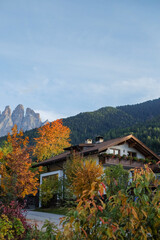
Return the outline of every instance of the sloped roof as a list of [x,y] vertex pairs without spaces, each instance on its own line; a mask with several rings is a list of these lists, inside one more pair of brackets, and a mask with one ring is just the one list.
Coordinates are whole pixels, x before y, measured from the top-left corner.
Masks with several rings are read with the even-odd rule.
[[[160,160],[160,157],[151,150],[144,144],[142,142],[132,135],[127,135],[129,136],[126,136],[110,140],[102,142],[103,143],[87,144],[80,144],[75,146],[71,146],[71,147],[66,149],[66,150],[70,150],[73,149],[78,146],[80,147],[84,146],[83,150],[80,151],[84,156],[96,154],[100,153],[106,150],[110,147],[112,147],[116,145],[120,145],[126,142],[143,154],[146,158],[150,158],[154,159],[158,161]],[[70,155],[70,151],[66,151],[66,152],[39,163],[36,164],[32,167],[45,166],[46,166],[57,162],[66,160]]]
[[57,162],[61,161],[66,160],[67,156],[68,158],[70,154],[69,150],[68,152],[64,152],[64,153],[58,155],[46,160],[36,164],[31,167],[33,168],[41,166],[46,166],[51,164]]

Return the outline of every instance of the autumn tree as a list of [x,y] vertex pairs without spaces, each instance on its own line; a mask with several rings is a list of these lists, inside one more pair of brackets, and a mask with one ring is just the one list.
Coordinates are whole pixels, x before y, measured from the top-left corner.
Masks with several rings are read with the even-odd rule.
[[85,193],[86,197],[89,196],[91,188],[92,188],[92,184],[95,185],[95,190],[96,188],[98,192],[98,185],[100,184],[102,175],[103,173],[103,169],[101,165],[97,164],[94,160],[90,158],[86,159],[83,158],[79,155],[74,155],[71,159],[67,160],[65,167],[65,173],[67,177],[67,179],[70,184],[70,188],[73,192],[75,196],[79,198],[81,196]]
[[62,120],[57,120],[50,123],[48,123],[40,128],[38,130],[39,137],[37,138],[35,138],[36,145],[34,151],[34,156],[36,156],[39,162],[40,161],[41,161],[51,157],[59,154],[63,152],[64,151],[63,148],[71,146],[70,145],[69,140],[70,134],[70,129],[66,126],[63,125]]
[[30,158],[29,150],[28,145],[28,138],[23,138],[23,132],[21,131],[18,133],[16,125],[15,125],[12,130],[12,134],[8,134],[7,142],[6,142],[4,146],[0,151],[0,159],[1,165],[0,163],[1,185],[1,193],[0,191],[1,196],[5,196],[9,194],[15,197],[15,198],[18,197],[22,198],[26,195],[31,194],[35,195],[37,191],[38,181],[37,183],[36,173],[35,173],[30,170],[32,161]]

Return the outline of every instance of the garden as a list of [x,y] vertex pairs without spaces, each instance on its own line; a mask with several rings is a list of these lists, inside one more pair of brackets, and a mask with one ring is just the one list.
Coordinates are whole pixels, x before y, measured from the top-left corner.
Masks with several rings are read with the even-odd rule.
[[[54,196],[58,196],[60,207],[66,206],[68,210],[65,217],[61,219],[62,229],[47,220],[40,231],[36,226],[31,226],[27,223],[26,216],[25,203],[24,199],[26,195],[31,194],[36,195],[38,186],[38,178],[40,169],[36,171],[31,169],[32,163],[28,146],[28,139],[23,137],[23,132],[18,133],[15,127],[12,133],[8,138],[0,152],[0,172],[1,176],[0,197],[0,240],[17,240],[76,240],[110,240],[114,239],[135,240],[139,240],[160,239],[160,181],[153,172],[149,166],[149,164],[142,168],[131,169],[132,175],[132,181],[129,181],[129,172],[123,169],[122,165],[112,166],[108,167],[104,170],[102,166],[91,159],[86,160],[75,154],[72,159],[68,160],[65,165],[65,181],[61,179],[46,179],[41,188],[41,197],[44,205],[48,203]],[[62,191],[62,183],[64,187]]]

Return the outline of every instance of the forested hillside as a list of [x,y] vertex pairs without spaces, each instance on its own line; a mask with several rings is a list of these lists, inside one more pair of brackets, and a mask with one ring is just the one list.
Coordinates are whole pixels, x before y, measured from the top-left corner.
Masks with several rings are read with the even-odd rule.
[[116,128],[124,128],[130,126],[135,123],[133,117],[118,109],[111,107],[105,107],[93,112],[91,112],[81,113],[73,117],[71,117],[64,119],[63,120],[64,125],[68,126],[71,130],[72,134],[71,133],[71,138],[73,143],[78,144],[79,142],[83,142],[88,138],[94,138],[98,135],[102,135],[111,129]]
[[94,139],[97,135],[103,135],[105,140],[106,140],[130,134],[134,135],[143,142],[150,148],[157,153],[160,154],[160,98],[155,100],[149,101],[143,103],[132,105],[120,106],[116,108],[106,107],[100,109],[96,111],[92,112],[81,113],[73,117],[70,117],[63,120],[64,124],[71,128],[72,133],[71,137],[72,143],[76,143],[83,142],[88,138]]
[[110,139],[127,135],[132,134],[144,143],[157,154],[160,155],[160,116],[158,117],[156,117],[151,120],[147,121],[144,123],[140,123],[127,128],[118,128],[112,129],[103,135],[105,140],[106,140]]
[[160,115],[160,98],[150,101],[152,100],[143,103],[132,105],[120,106],[116,108],[119,109],[126,113],[130,115],[135,119],[138,121],[144,121],[152,119],[152,118]]
[[[160,99],[156,99],[156,100],[144,102],[144,103],[132,105],[120,106],[116,108],[110,107],[104,107],[98,110],[91,112],[81,113],[75,116],[63,119],[63,123],[71,129],[71,144],[77,144],[83,142],[88,138],[92,138],[94,140],[97,135],[103,135],[105,140],[106,140],[130,134],[134,135],[143,142],[150,148],[158,154],[160,154]],[[25,132],[25,136],[29,136],[30,141],[30,145],[34,145],[34,138],[37,137],[37,129],[33,129]],[[0,145],[5,139],[5,137],[0,138]]]

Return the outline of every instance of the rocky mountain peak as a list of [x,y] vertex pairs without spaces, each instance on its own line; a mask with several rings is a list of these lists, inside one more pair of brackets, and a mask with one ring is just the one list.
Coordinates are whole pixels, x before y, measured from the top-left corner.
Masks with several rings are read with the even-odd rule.
[[11,119],[12,117],[13,125],[15,125],[16,124],[19,131],[21,129],[21,125],[24,117],[24,108],[22,104],[19,104],[15,109],[12,114]]
[[4,111],[2,113],[3,116],[11,116],[11,110],[10,106],[6,106]]
[[33,115],[33,116],[37,113],[33,112],[35,111],[30,108],[27,108],[26,111],[26,115]]
[[42,127],[43,126],[49,123],[49,120],[48,119],[42,123]]
[[42,125],[41,118],[40,120],[40,115],[39,113],[35,113],[32,109],[28,108],[26,110],[26,114],[23,120],[22,124],[22,128],[24,131],[39,127]]
[[17,105],[17,106],[13,112],[17,112],[15,111],[19,112],[17,111],[23,111],[24,113],[24,106],[21,104]]
[[18,130],[22,129],[24,131],[40,127],[42,124],[39,113],[35,113],[32,109],[28,108],[27,107],[26,112],[25,114],[24,108],[22,104],[19,104],[13,111],[12,113],[11,110],[10,106],[6,106],[4,112],[3,110],[2,115],[0,111],[0,136],[6,136],[9,131],[10,133],[12,128],[16,123]]
[[31,115],[36,118],[40,120],[41,122],[40,118],[40,114],[39,113],[35,113],[34,110],[30,109],[32,108],[27,108],[26,111],[26,116]]

